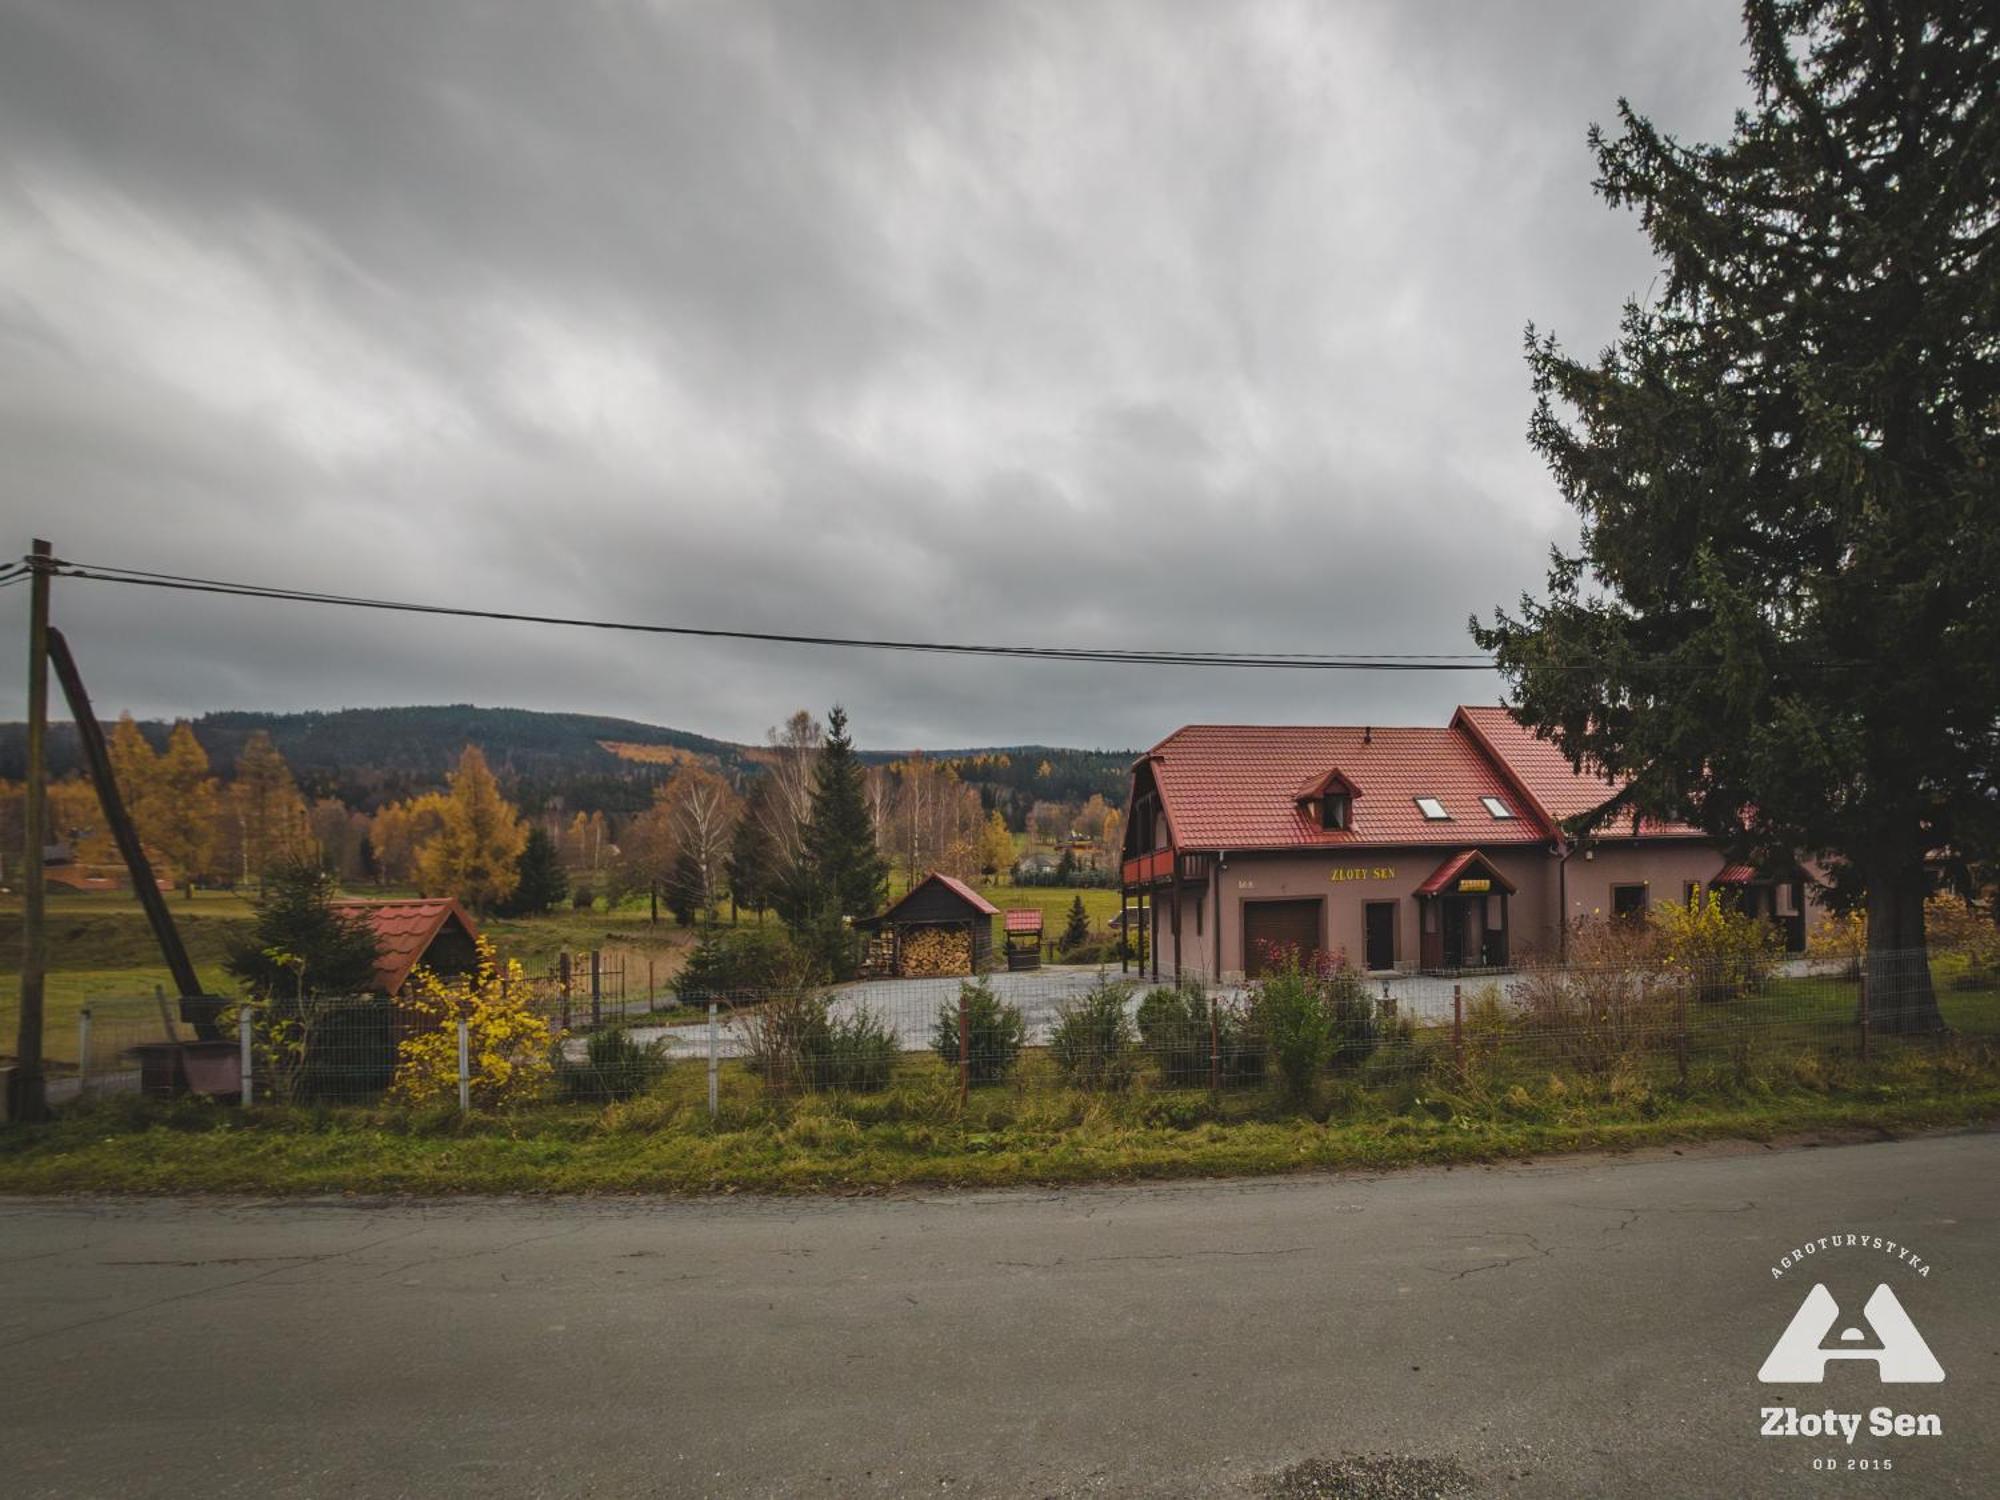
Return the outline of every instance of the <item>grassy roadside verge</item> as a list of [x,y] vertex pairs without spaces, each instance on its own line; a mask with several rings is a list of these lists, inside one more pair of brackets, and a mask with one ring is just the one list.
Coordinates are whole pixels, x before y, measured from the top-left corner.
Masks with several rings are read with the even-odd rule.
[[511,1120],[339,1112],[255,1115],[202,1107],[103,1107],[76,1112],[48,1126],[0,1130],[0,1193],[130,1192],[379,1193],[577,1193],[870,1190],[923,1185],[974,1187],[1403,1167],[1727,1139],[1763,1139],[1817,1132],[1905,1132],[1990,1122],[2000,1117],[2000,1086],[1923,1097],[1888,1091],[1856,1096],[1797,1094],[1652,1105],[1642,1112],[1597,1108],[1575,1119],[1521,1120],[1433,1111],[1365,1119],[1210,1120],[1183,1127],[1089,1106],[1068,1116],[983,1129],[979,1121],[862,1121],[804,1105],[783,1119],[662,1128],[649,1111],[581,1110]]

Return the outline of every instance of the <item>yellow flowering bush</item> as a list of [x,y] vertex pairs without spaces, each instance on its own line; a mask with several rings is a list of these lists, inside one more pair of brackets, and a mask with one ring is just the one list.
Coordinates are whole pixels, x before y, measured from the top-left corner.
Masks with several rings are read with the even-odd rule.
[[1685,902],[1663,902],[1650,909],[1649,918],[1660,944],[1662,967],[1689,980],[1695,997],[1707,1001],[1725,1000],[1755,989],[1770,977],[1782,952],[1782,938],[1773,923],[1746,914],[1721,900],[1716,893],[1696,885]]
[[1962,957],[1966,961],[1965,979],[1970,985],[1980,984],[2000,966],[2000,925],[1996,923],[1991,909],[1968,901],[1956,892],[1940,892],[1927,899],[1925,911],[1926,934],[1929,948],[1933,954],[1948,954]]
[[1864,910],[1857,908],[1844,914],[1826,913],[1807,936],[1807,956],[1818,961],[1840,963],[1845,977],[1856,978],[1860,977],[1868,943],[1867,917]]
[[457,1021],[467,1021],[471,1099],[478,1108],[501,1108],[543,1095],[552,1079],[554,1051],[565,1035],[533,1011],[526,979],[517,961],[497,963],[491,943],[481,938],[474,972],[445,980],[425,969],[416,970],[400,996],[406,1030],[399,1042],[391,1096],[403,1103],[423,1105],[456,1098],[458,1083]]

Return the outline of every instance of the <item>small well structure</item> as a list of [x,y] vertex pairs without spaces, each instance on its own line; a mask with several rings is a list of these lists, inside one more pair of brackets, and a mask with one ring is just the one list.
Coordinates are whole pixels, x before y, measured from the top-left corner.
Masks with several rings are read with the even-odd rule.
[[1036,909],[1010,909],[1003,916],[1003,938],[1007,968],[1011,971],[1033,970],[1041,967],[1044,920],[1043,913]]

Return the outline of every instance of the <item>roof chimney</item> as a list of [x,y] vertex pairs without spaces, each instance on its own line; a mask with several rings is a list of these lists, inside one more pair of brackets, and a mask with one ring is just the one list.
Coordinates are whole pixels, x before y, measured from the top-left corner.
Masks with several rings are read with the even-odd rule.
[[1364,744],[1372,744],[1372,725],[1368,726],[1364,726]]

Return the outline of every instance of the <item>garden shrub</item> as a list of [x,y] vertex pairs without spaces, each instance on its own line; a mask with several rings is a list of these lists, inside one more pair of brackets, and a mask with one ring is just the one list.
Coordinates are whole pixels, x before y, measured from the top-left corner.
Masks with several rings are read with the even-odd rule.
[[958,1002],[945,1001],[937,1011],[931,1048],[946,1066],[956,1072],[960,1055],[960,1005],[965,1009],[968,1078],[975,1087],[1002,1082],[1016,1065],[1026,1038],[1025,1020],[1018,1007],[1002,1002],[985,980],[963,981]]
[[781,1092],[808,1092],[829,1089],[864,1092],[886,1088],[900,1047],[894,1032],[864,1006],[841,1018],[833,1015],[830,997],[806,989],[777,995],[743,1015],[750,1068],[772,1088]]
[[611,1027],[592,1034],[585,1043],[585,1057],[580,1061],[572,1060],[558,1052],[555,1067],[558,1084],[564,1096],[573,1099],[627,1099],[647,1091],[665,1073],[669,1060],[665,1038],[642,1044],[622,1027]]
[[1288,1100],[1301,1101],[1309,1094],[1316,1076],[1329,1060],[1336,1042],[1332,1017],[1317,976],[1293,957],[1275,972],[1265,975],[1255,983],[1253,1005],[1281,1091]]
[[1207,1086],[1211,1070],[1211,1033],[1208,998],[1200,983],[1184,981],[1175,985],[1156,987],[1145,994],[1137,1008],[1136,1022],[1145,1049],[1154,1057],[1164,1083],[1174,1087]]
[[1050,1039],[1049,1053],[1065,1083],[1087,1091],[1119,1091],[1131,1085],[1136,1065],[1134,1028],[1126,1009],[1132,986],[1116,981],[1100,980],[1088,992],[1057,1005],[1057,1020]]
[[1323,1005],[1327,1008],[1331,1043],[1329,1060],[1336,1069],[1354,1069],[1364,1064],[1375,1049],[1377,1041],[1376,1006],[1360,974],[1339,957],[1329,966],[1323,967],[1318,975]]
[[1759,987],[1771,976],[1782,953],[1782,937],[1775,926],[1762,918],[1746,915],[1724,902],[1716,893],[1697,886],[1685,902],[1665,902],[1651,909],[1648,919],[1658,939],[1661,968],[1687,982],[1691,998],[1708,1003],[1727,1001]]
[[704,1004],[711,1000],[748,1001],[772,992],[794,991],[817,982],[822,976],[808,956],[801,953],[780,928],[739,929],[711,927],[704,931],[672,985],[677,998],[685,1004]]
[[399,1102],[418,1106],[450,1100],[458,1089],[457,1021],[464,1019],[468,1025],[471,1099],[480,1108],[498,1108],[527,1101],[544,1092],[553,1071],[552,1051],[564,1038],[530,1008],[530,991],[518,962],[497,963],[490,941],[477,939],[477,963],[472,973],[445,980],[421,967],[413,972],[396,1003],[405,1029],[398,1046],[392,1092]]

